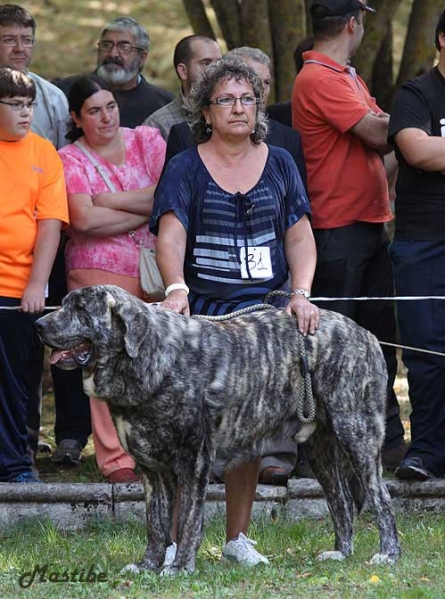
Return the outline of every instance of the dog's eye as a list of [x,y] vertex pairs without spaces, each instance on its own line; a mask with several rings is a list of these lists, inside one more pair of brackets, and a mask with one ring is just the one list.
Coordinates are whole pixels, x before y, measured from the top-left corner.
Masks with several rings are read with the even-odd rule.
[[91,316],[89,314],[85,309],[79,309],[76,313],[76,315],[81,324],[85,326],[90,326],[92,322]]

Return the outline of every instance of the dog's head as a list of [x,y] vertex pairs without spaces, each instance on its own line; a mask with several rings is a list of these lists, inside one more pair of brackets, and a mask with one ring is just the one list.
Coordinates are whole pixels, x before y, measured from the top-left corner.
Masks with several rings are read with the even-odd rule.
[[80,289],[69,293],[64,300],[60,309],[39,319],[36,323],[39,335],[44,343],[54,350],[51,357],[51,362],[66,370],[78,367],[90,369],[94,366],[96,360],[103,356],[106,348],[106,358],[111,358],[113,354],[124,351],[131,358],[136,357],[147,331],[143,313],[146,309],[144,303],[119,287],[111,285],[100,285]]
[[192,334],[194,340],[199,339],[202,324],[198,321],[146,303],[120,288],[112,285],[100,285],[80,289],[67,294],[60,309],[39,319],[36,324],[41,340],[53,350],[51,362],[65,369],[81,367],[83,371],[84,388],[87,394],[115,404],[136,404],[142,402],[144,393],[152,393],[162,385],[172,366],[180,356],[187,338]]

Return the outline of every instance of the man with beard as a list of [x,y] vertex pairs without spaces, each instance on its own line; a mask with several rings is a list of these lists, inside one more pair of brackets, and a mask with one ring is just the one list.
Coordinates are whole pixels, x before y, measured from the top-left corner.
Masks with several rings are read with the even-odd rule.
[[[97,45],[98,50],[96,74],[102,78],[113,90],[119,104],[121,126],[133,128],[141,124],[152,113],[174,99],[173,94],[148,83],[141,73],[145,64],[149,52],[150,40],[147,31],[132,18],[128,17],[119,17],[106,24],[100,34],[100,40]],[[56,85],[68,95],[71,86],[77,76],[56,80]]]

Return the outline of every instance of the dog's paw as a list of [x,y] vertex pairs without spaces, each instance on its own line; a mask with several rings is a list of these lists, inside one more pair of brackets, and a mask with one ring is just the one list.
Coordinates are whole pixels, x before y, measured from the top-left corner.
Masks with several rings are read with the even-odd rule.
[[171,577],[175,577],[179,575],[186,576],[187,576],[193,573],[193,569],[191,572],[189,568],[179,568],[173,565],[169,565],[171,566],[166,566],[161,570],[160,575],[160,576]]
[[398,555],[392,554],[376,553],[378,554],[374,555],[370,562],[371,565],[390,565],[396,563],[397,559],[398,559]]
[[120,575],[129,573],[136,574],[140,574],[141,570],[137,564],[133,563],[127,565],[120,571]]
[[346,557],[346,555],[339,551],[326,551],[321,553],[317,556],[317,560],[320,561],[328,561],[326,560],[340,561],[344,560]]

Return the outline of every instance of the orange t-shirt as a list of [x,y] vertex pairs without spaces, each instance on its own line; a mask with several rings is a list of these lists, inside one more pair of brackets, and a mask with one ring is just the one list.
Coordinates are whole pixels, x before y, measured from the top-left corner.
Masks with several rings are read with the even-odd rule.
[[52,144],[30,131],[24,138],[16,142],[8,142],[0,141],[0,296],[21,298],[30,276],[38,221],[45,219],[56,219],[62,221],[64,227],[68,224],[68,210],[62,162]]
[[292,99],[293,126],[301,134],[307,169],[308,190],[311,203],[313,227],[317,229],[335,228],[359,222],[384,222],[393,219],[389,206],[388,188],[385,170],[380,154],[363,143],[360,138],[348,131],[355,125],[371,110],[377,113],[382,112],[370,94],[363,80],[349,67],[342,66],[325,55],[315,51],[310,51],[303,54],[305,63],[294,84]]

